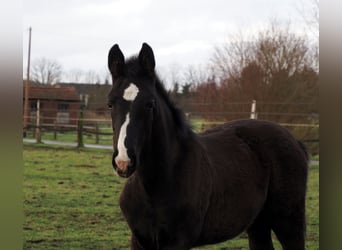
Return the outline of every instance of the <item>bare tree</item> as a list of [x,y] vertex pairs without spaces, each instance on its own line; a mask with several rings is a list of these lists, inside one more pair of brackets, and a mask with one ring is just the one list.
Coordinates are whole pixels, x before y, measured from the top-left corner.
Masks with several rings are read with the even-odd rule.
[[[211,61],[216,75],[219,79],[219,84],[215,81],[209,80],[204,82],[204,86],[198,87],[195,92],[197,102],[207,104],[201,108],[201,112],[209,112],[213,111],[227,113],[249,112],[251,100],[257,100],[260,118],[272,120],[279,122],[298,122],[304,117],[288,116],[282,116],[278,114],[292,112],[296,113],[317,112],[318,94],[318,72],[314,67],[314,59],[310,52],[310,43],[306,37],[298,35],[290,31],[290,25],[281,26],[275,22],[271,22],[270,26],[253,37],[245,37],[240,34],[230,39],[226,44],[216,48]],[[288,105],[295,103],[312,103],[312,106],[302,106]],[[237,119],[242,117],[237,114],[236,116],[228,115],[226,119]],[[226,106],[228,102],[236,104]]]
[[43,57],[35,60],[32,64],[32,80],[38,83],[45,84],[54,84],[58,82],[60,80],[62,72],[62,66],[55,60]]
[[236,34],[230,35],[225,43],[220,46],[215,47],[213,55],[211,59],[212,67],[215,73],[219,78],[224,79],[230,78],[231,81],[236,78],[241,74],[241,70],[246,66],[252,61],[253,51],[253,44],[256,39],[254,36],[247,36],[240,32]]
[[305,23],[309,31],[318,39],[319,35],[319,0],[302,0],[299,2],[300,6],[296,8],[299,14]]
[[306,25],[309,34],[311,34],[312,45],[311,50],[310,52],[313,59],[314,67],[317,72],[319,71],[319,0],[302,0],[299,2],[299,6],[296,7],[297,11]]

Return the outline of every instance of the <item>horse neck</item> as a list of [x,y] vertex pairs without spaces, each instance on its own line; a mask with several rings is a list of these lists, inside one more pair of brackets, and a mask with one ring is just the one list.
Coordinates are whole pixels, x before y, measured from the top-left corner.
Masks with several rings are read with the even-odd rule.
[[188,128],[179,128],[172,112],[169,108],[164,108],[154,120],[152,130],[143,148],[142,159],[140,173],[147,189],[158,184],[168,185],[172,186],[173,179],[176,169],[175,167],[181,159],[185,159],[188,150],[186,150],[187,146],[192,139],[190,130],[188,135],[179,131],[190,129]]

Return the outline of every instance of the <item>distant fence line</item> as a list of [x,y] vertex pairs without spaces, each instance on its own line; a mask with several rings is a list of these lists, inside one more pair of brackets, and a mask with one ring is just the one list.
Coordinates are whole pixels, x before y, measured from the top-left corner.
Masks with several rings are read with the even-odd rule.
[[[58,140],[58,134],[70,133],[74,133],[81,136],[77,136],[77,144],[82,146],[83,139],[82,136],[94,136],[94,143],[98,144],[102,141],[110,141],[110,145],[112,142],[112,137],[113,133],[111,129],[111,119],[101,119],[89,118],[91,119],[83,118],[85,119],[76,118],[77,124],[73,125],[69,124],[56,124],[58,123],[50,124],[39,124],[38,126],[35,124],[28,124],[27,131],[31,132],[33,137],[37,139],[37,143],[41,141],[37,137],[37,135],[40,136],[45,133],[52,133],[52,140]],[[202,131],[206,129],[211,127],[220,125],[226,122],[224,121],[201,121],[199,130]],[[280,123],[279,124],[285,127],[304,127],[319,128],[319,124]],[[319,138],[303,139],[302,142],[311,143],[315,143],[319,142]],[[100,136],[104,136],[108,138],[105,138]],[[110,132],[107,131],[110,130]]]
[[[37,104],[36,110],[32,110],[31,116],[25,116],[29,122],[24,130],[24,138],[29,134],[35,139],[37,143],[41,142],[42,134],[54,140],[60,140],[59,135],[73,134],[72,136],[61,138],[65,140],[69,139],[76,140],[78,147],[83,147],[84,136],[88,143],[90,139],[96,144],[107,143],[112,145],[112,138],[113,132],[111,126],[110,111],[103,108],[99,110],[94,109],[84,108],[78,110],[62,111],[41,107]],[[297,112],[302,109],[293,112],[289,112],[290,108],[282,112],[271,112],[258,109],[256,99],[249,102],[228,102],[222,103],[219,105],[247,105],[237,110],[215,111],[220,109],[206,110],[199,111],[190,108],[185,114],[190,123],[195,124],[194,128],[197,132],[237,119],[263,119],[272,120],[294,132],[294,135],[304,142],[309,144],[312,151],[319,151],[318,139],[319,133],[318,114],[314,113],[309,113]],[[289,105],[308,106],[315,105],[312,103],[270,103],[258,102],[258,105],[270,105],[274,106],[279,105],[284,106]],[[68,114],[73,114],[63,117],[66,119],[58,119],[58,114],[52,118],[52,111]],[[213,105],[213,107],[219,104],[204,103],[187,103],[196,106],[208,106]]]
[[[286,127],[312,127],[319,128],[319,124],[307,124],[291,123],[277,123],[280,125]],[[226,123],[224,122],[217,122],[213,121],[213,122],[208,121],[204,121],[203,123],[202,121],[202,125],[220,125]]]

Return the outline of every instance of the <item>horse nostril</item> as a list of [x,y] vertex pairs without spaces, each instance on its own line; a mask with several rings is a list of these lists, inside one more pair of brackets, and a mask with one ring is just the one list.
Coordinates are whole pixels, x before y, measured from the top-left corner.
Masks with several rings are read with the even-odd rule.
[[122,172],[126,172],[127,171],[127,167],[130,165],[130,161],[126,161],[118,160],[117,162],[116,160],[116,164],[118,167]]

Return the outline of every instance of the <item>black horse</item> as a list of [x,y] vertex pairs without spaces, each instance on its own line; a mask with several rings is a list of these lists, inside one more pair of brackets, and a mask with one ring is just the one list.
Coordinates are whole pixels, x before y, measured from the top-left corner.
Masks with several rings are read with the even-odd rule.
[[126,61],[118,45],[112,47],[108,56],[108,64],[113,80],[113,86],[109,96],[108,104],[111,109],[114,149],[112,165],[119,176],[128,178],[120,198],[120,206],[132,233],[131,249],[189,249],[195,246],[218,243],[233,238],[246,230],[248,235],[250,249],[273,249],[271,230],[273,230],[284,249],[305,249],[305,202],[308,156],[303,144],[296,140],[287,130],[272,122],[253,120],[237,120],[197,135],[193,133],[182,112],[173,105],[155,71],[155,61],[153,52],[150,46],[144,43],[138,56],[132,57]]

